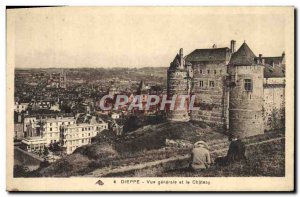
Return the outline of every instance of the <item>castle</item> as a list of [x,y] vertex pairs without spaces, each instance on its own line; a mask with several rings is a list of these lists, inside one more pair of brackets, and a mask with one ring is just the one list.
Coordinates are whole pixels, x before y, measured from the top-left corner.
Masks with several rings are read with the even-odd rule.
[[199,121],[212,124],[216,124],[233,133],[243,137],[261,134],[272,127],[271,120],[274,115],[274,111],[279,112],[280,116],[284,117],[285,95],[285,52],[281,56],[273,57],[263,57],[261,53],[257,57],[245,42],[241,46],[236,52],[236,45],[236,41],[232,40],[229,47],[217,48],[216,45],[208,49],[197,49],[184,57],[182,48],[168,68],[168,85],[167,89],[169,97],[176,94],[192,95],[196,95],[196,100],[195,105],[201,109],[194,111],[190,111],[186,110],[169,112],[167,118],[172,121]]

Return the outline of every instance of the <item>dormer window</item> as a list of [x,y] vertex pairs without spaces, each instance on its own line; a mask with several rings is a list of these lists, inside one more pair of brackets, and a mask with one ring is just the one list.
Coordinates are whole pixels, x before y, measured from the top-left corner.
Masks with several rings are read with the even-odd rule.
[[252,81],[251,79],[250,79],[244,79],[244,87],[246,91],[252,91],[252,86],[253,88]]

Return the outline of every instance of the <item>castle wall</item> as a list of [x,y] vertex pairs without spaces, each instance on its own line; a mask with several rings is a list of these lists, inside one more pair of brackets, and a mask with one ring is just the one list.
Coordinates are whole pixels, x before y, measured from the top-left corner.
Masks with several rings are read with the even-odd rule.
[[[190,89],[190,83],[188,78],[189,74],[187,69],[178,69],[172,70],[168,70],[168,95],[169,99],[171,99],[173,95],[189,95]],[[169,111],[167,117],[168,120],[179,121],[187,121],[190,119],[188,114],[188,110],[172,110],[174,111]],[[177,98],[176,103],[175,101],[175,106],[179,106],[180,104],[180,98]]]
[[283,109],[285,105],[285,83],[284,78],[265,78],[264,81],[264,126],[266,130],[268,130],[272,129],[272,122],[271,124],[272,119],[272,115],[284,116],[283,111],[284,113]]
[[226,61],[220,62],[202,62],[194,63],[193,66],[194,71],[193,88],[192,92],[196,95],[197,106],[200,107],[200,110],[194,111],[191,112],[191,120],[198,121],[202,121],[208,123],[212,123],[224,126],[228,125],[228,93],[226,90],[226,86],[225,82],[227,74],[227,70]]
[[[231,86],[229,104],[229,128],[231,133],[237,134],[241,137],[251,136],[264,133],[263,114],[263,71],[264,67],[257,65],[255,66],[229,66],[229,72],[231,81],[234,85]],[[249,78],[252,82],[252,88],[250,91],[245,89],[245,80],[249,80]]]

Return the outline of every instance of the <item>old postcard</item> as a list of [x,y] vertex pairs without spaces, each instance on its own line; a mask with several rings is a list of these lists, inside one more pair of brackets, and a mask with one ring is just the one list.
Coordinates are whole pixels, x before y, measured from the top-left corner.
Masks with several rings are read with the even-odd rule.
[[241,191],[294,191],[294,7],[35,7],[31,8],[6,8],[7,30],[7,191]]

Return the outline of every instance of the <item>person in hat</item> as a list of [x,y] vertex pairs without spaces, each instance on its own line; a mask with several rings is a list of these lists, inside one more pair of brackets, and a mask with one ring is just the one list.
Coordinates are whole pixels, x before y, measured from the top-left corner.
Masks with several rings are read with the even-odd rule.
[[196,171],[205,169],[209,168],[210,164],[211,164],[211,160],[208,145],[203,141],[199,141],[194,144],[194,147],[192,151],[192,159],[191,168]]
[[229,165],[229,164],[244,160],[246,159],[245,152],[246,150],[245,145],[240,139],[238,135],[233,135],[229,137],[229,141],[231,142],[226,156],[224,157],[220,157],[216,158],[214,162],[215,162],[216,165],[225,166]]
[[229,149],[227,153],[227,162],[229,163],[233,163],[237,161],[240,161],[246,159],[245,153],[246,149],[244,142],[242,142],[239,137],[240,136],[234,135],[231,138],[231,142],[229,146]]

